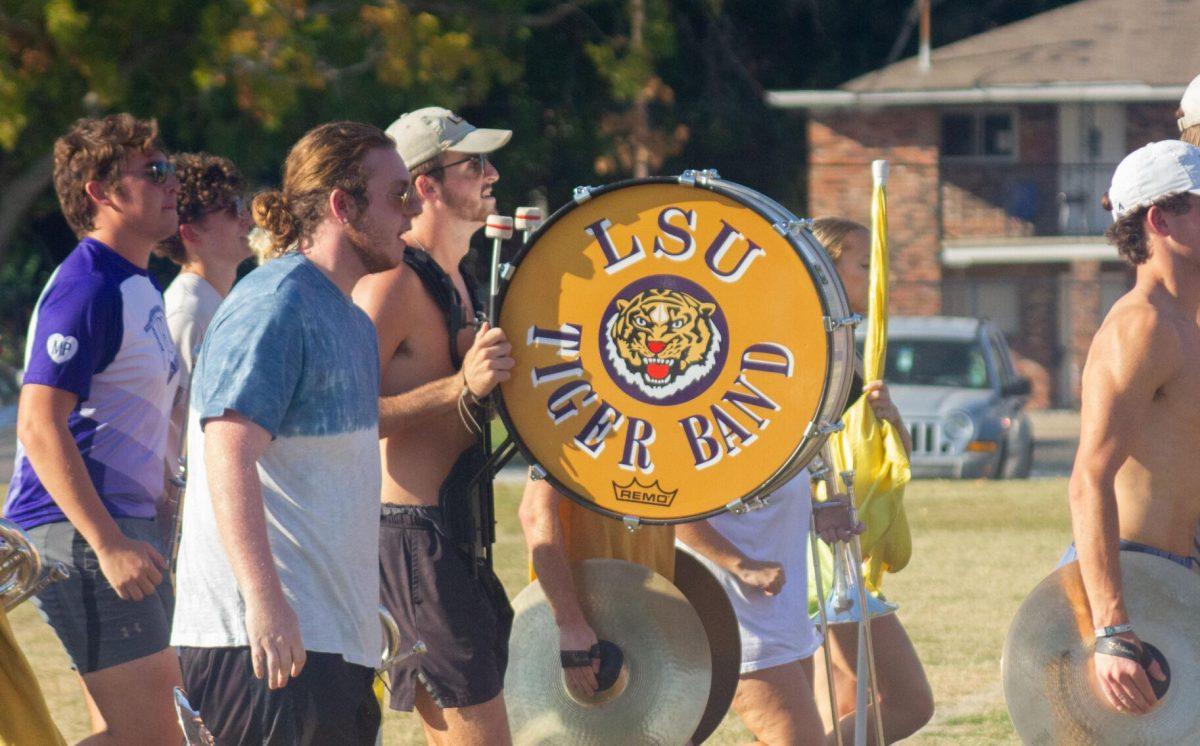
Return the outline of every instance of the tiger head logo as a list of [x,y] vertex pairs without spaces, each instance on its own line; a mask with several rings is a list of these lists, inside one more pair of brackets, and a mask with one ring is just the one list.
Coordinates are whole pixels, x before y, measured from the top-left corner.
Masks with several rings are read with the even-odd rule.
[[639,399],[659,401],[672,398],[706,378],[715,369],[724,339],[715,318],[720,312],[715,303],[702,300],[687,292],[661,287],[650,287],[627,299],[618,298],[605,329],[604,350],[608,369],[633,388],[629,393]]

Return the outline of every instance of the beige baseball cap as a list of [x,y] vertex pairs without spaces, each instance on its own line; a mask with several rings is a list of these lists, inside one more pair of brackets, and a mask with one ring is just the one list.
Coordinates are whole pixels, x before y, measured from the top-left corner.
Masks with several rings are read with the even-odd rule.
[[504,146],[511,139],[512,131],[508,130],[477,128],[446,108],[430,106],[404,114],[387,128],[386,132],[396,142],[397,150],[408,168],[413,168],[449,150],[471,154],[490,153]]

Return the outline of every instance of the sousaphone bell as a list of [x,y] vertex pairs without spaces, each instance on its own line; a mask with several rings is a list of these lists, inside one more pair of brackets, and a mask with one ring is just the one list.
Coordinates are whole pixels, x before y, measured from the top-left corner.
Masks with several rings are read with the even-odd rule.
[[22,602],[35,595],[51,583],[68,578],[69,572],[62,562],[44,563],[41,555],[22,528],[8,519],[0,518],[0,602],[5,610],[10,611]]

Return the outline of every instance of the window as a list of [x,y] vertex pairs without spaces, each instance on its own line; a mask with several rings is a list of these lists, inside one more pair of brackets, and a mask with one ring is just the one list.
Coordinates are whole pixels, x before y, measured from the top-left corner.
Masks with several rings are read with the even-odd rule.
[[1016,157],[1016,140],[1015,117],[1011,111],[994,111],[952,112],[943,114],[941,132],[941,155],[952,158],[997,158],[1010,159]]
[[889,338],[885,368],[885,379],[894,384],[938,386],[947,386],[959,388],[982,389],[989,387],[988,369],[984,354],[977,341],[954,340]]

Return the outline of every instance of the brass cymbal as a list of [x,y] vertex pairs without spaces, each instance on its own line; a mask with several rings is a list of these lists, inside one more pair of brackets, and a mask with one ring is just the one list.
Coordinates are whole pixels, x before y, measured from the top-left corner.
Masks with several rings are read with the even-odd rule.
[[1025,744],[1179,744],[1200,742],[1200,636],[1196,631],[1196,620],[1200,618],[1200,577],[1174,562],[1149,554],[1121,551],[1120,562],[1125,606],[1139,638],[1161,650],[1170,668],[1169,688],[1149,714],[1138,716],[1119,712],[1109,706],[1095,681],[1093,664],[1094,636],[1091,614],[1077,561],[1061,567],[1036,586],[1020,607],[1008,633],[1001,662],[1005,696],[1014,725]]
[[591,702],[579,702],[567,691],[559,658],[558,632],[540,583],[535,581],[513,600],[515,618],[510,639],[510,659],[505,681],[505,700],[515,745],[549,744],[683,744],[696,729],[708,699],[711,666],[708,642],[698,615],[676,587],[644,566],[618,560],[592,559],[575,565],[575,581],[583,613],[599,638],[616,643],[624,655],[625,671],[615,685]]
[[697,612],[706,632],[712,660],[712,671],[708,701],[697,729],[690,740],[694,744],[700,744],[712,734],[720,724],[731,705],[739,679],[741,656],[740,634],[736,615],[724,589],[708,569],[689,553],[677,549],[675,553],[675,568],[674,583]]

